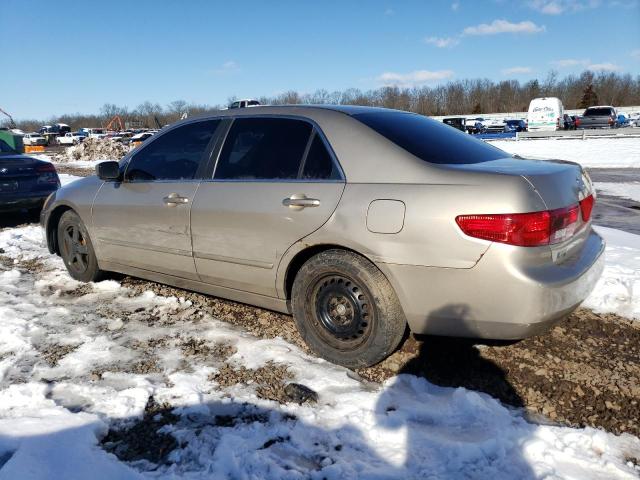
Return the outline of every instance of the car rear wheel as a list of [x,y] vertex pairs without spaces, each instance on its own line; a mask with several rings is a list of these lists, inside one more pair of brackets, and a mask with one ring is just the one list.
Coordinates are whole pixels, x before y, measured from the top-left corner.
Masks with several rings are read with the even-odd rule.
[[57,233],[58,243],[60,254],[67,269],[71,277],[79,281],[85,282],[96,281],[102,277],[103,273],[98,267],[97,259],[87,230],[80,218],[74,211],[68,210],[62,215],[58,224]]
[[385,359],[398,347],[406,330],[406,319],[393,288],[379,269],[368,260],[352,252],[332,249],[320,253],[311,258],[301,267],[294,280],[292,292],[292,308],[296,324],[302,337],[312,350],[329,361],[350,368],[371,366]]

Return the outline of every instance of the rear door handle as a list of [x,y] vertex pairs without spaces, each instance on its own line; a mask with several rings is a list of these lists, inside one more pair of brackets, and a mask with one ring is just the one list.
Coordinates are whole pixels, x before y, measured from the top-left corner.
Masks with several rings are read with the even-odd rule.
[[320,204],[320,200],[306,197],[306,195],[302,194],[295,194],[282,200],[282,204],[287,207],[300,209],[310,207],[318,207]]
[[163,198],[163,200],[166,205],[171,207],[176,206],[180,204],[185,204],[189,202],[189,198],[181,196],[176,193],[172,193],[167,196]]

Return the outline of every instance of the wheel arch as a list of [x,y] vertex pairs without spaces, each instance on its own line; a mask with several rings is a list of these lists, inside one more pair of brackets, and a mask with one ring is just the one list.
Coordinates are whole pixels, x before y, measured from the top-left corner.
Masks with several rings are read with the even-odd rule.
[[324,243],[322,244],[308,245],[302,248],[297,252],[293,256],[287,263],[284,275],[283,284],[284,297],[288,303],[291,299],[292,288],[295,278],[300,269],[304,264],[308,260],[314,256],[324,251],[337,249],[351,252],[368,260],[379,269],[379,266],[371,258],[352,248],[343,245],[330,243]]
[[55,254],[60,255],[60,251],[58,243],[57,229],[60,219],[65,212],[70,210],[75,211],[70,205],[62,204],[57,206],[51,211],[46,227],[46,238],[48,247],[50,252]]

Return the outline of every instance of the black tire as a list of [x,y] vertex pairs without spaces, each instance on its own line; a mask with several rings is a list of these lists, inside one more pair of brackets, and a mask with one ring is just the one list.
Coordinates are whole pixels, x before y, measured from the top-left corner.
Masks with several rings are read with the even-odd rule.
[[407,322],[398,299],[392,287],[382,272],[368,260],[350,251],[332,249],[320,253],[311,258],[301,267],[294,280],[292,291],[292,310],[298,330],[309,347],[321,357],[333,363],[352,368],[372,366],[387,357],[399,346],[407,327]]
[[80,218],[74,211],[68,210],[62,214],[57,227],[57,237],[60,254],[67,269],[71,277],[79,281],[85,282],[98,281],[105,275],[98,267],[97,259],[87,230]]

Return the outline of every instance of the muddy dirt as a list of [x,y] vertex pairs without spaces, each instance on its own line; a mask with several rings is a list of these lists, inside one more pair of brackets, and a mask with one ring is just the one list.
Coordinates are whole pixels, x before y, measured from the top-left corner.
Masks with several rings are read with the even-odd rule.
[[[615,433],[627,432],[640,436],[640,324],[612,314],[598,314],[586,309],[580,309],[543,335],[518,342],[478,342],[472,340],[425,336],[410,336],[399,350],[379,365],[356,372],[368,381],[381,382],[399,373],[411,373],[421,376],[438,385],[467,388],[488,393],[506,404],[526,409],[533,419],[541,416],[553,422],[579,427],[584,426],[599,427]],[[268,338],[281,337],[309,352],[297,331],[293,319],[289,316],[125,276],[122,284],[140,292],[150,289],[157,294],[184,297],[193,303],[193,315],[200,315],[204,312],[240,327],[259,337]]]

